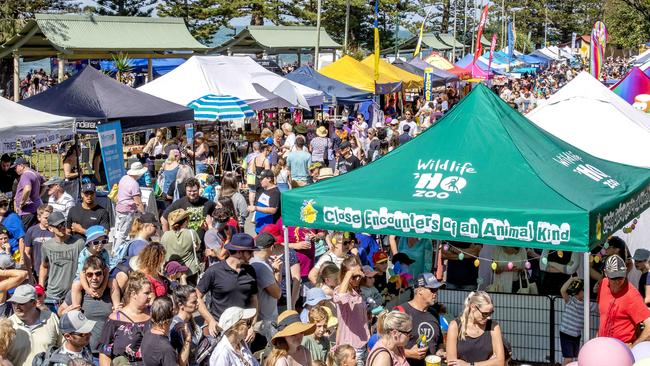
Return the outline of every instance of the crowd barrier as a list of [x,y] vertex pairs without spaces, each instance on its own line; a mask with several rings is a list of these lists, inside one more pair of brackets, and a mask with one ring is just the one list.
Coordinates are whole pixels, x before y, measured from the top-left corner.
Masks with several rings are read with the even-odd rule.
[[[564,308],[564,300],[558,296],[494,293],[489,293],[495,306],[493,319],[499,323],[506,339],[511,344],[514,361],[549,364],[561,363],[562,359],[559,336],[559,328]],[[438,302],[444,304],[447,310],[447,315],[451,318],[456,318],[462,313],[464,306],[464,301],[470,291],[450,290],[441,290],[438,296]],[[598,327],[598,314],[591,313],[591,337],[595,337]]]

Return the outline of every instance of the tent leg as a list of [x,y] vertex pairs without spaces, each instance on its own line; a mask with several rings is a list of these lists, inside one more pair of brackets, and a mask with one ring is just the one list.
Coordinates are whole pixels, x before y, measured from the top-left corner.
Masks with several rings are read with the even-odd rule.
[[63,55],[59,54],[57,57],[58,69],[58,83],[60,83],[64,81],[64,68],[65,64],[64,60]]
[[590,336],[590,295],[591,291],[590,278],[590,270],[589,261],[590,253],[586,251],[583,255],[583,264],[584,286],[584,307],[583,311],[584,321],[583,338],[585,343],[589,340]]
[[152,59],[150,56],[147,60],[147,83],[151,82],[153,79],[153,70]]
[[20,56],[16,51],[13,55],[13,93],[14,101],[17,102],[20,100]]
[[291,311],[293,307],[292,304],[292,281],[290,269],[290,260],[289,245],[288,228],[285,226],[283,226],[284,238],[284,261],[285,261],[284,265],[286,285],[286,295],[287,309]]

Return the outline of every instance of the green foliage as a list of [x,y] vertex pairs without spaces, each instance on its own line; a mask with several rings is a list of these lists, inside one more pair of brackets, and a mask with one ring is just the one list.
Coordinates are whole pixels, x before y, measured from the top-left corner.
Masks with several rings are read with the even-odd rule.
[[605,23],[608,28],[610,36],[610,44],[615,44],[626,48],[637,49],[640,44],[650,41],[650,0],[627,1],[621,0],[615,0],[607,3],[605,10]]
[[96,0],[97,7],[96,8],[97,13],[101,15],[128,16],[151,16],[154,9],[153,5],[157,4],[157,0]]
[[35,13],[55,13],[74,12],[79,11],[79,2],[67,0],[0,0],[0,43],[16,34],[25,24],[28,19],[33,18]]

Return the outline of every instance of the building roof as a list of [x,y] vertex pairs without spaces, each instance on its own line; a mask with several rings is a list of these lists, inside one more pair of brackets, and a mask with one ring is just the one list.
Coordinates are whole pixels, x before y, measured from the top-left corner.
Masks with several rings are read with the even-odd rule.
[[20,32],[0,46],[0,57],[4,57],[17,49],[23,57],[45,57],[63,54],[68,58],[90,58],[89,55],[121,52],[147,54],[169,51],[205,51],[209,49],[193,38],[182,19],[168,17],[160,18],[49,14],[36,14],[34,19],[30,20]]
[[485,35],[482,35],[480,41],[483,46],[487,46],[487,47],[491,46],[491,41],[486,38]]
[[[298,51],[302,49],[306,50],[315,48],[316,38],[316,27],[306,26],[248,26],[233,37],[214,49],[219,52],[246,53],[288,51]],[[321,28],[320,37],[320,49],[338,49],[343,47],[333,40],[325,30]]]
[[[452,50],[453,47],[447,44],[443,43],[437,35],[433,33],[424,33],[422,37],[422,42],[421,49],[431,49],[439,51],[443,51]],[[418,35],[414,35],[414,36],[406,40],[400,44],[399,49],[402,50],[414,50],[416,47],[418,39]],[[394,47],[392,47],[381,51],[382,54],[391,53],[394,51]]]
[[462,48],[466,47],[465,45],[456,40],[452,34],[444,33],[440,33],[442,34],[438,34],[438,38],[444,43],[452,47],[458,48]]

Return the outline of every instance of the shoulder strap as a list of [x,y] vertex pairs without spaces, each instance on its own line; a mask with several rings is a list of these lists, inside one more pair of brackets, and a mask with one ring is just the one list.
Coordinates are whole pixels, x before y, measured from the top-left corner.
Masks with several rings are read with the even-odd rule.
[[371,351],[369,356],[368,357],[368,361],[366,365],[368,366],[372,366],[373,363],[378,354],[384,352],[388,353],[390,359],[390,363],[392,366],[393,362],[392,356],[390,353],[387,348],[382,347],[378,347],[380,348],[376,348]]
[[404,307],[400,305],[398,305],[394,307],[394,310],[396,310],[400,312],[404,313],[406,312]]
[[130,317],[120,310],[118,310],[116,314],[117,321],[118,320],[120,320],[120,314],[124,316],[126,319],[132,323],[135,323]]

